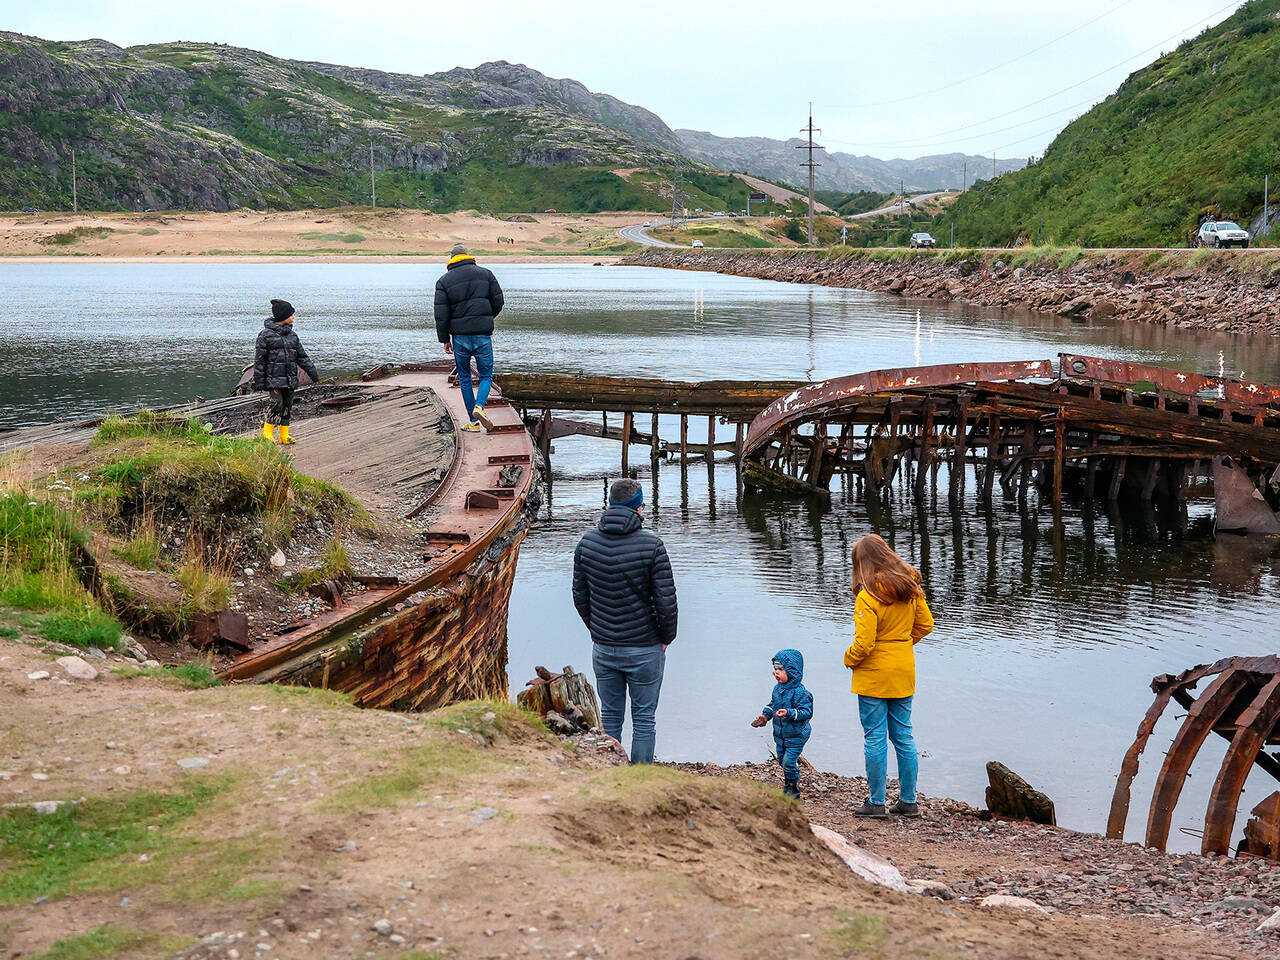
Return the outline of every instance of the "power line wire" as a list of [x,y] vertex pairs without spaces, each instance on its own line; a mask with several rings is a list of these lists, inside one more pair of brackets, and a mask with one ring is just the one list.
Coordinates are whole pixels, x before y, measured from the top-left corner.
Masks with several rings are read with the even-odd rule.
[[951,89],[995,72],[1035,54],[1081,31],[1131,4],[1135,0],[1123,0],[1119,4],[1107,10],[1090,20],[1034,48],[982,71],[931,89],[896,98],[855,105],[843,105],[819,104],[826,109],[864,109],[901,103],[929,96]]
[[[1228,10],[1232,10],[1238,6],[1238,0],[1233,0],[1166,38],[1092,75],[1031,102],[997,115],[947,131],[939,131],[924,137],[888,142],[858,142],[866,146],[899,146],[925,143],[968,131],[1016,114],[1090,82],[1185,35],[1192,30]],[[990,133],[979,133],[978,136],[988,136]],[[1040,119],[1054,114],[1044,114]],[[839,141],[851,145],[850,141]]]

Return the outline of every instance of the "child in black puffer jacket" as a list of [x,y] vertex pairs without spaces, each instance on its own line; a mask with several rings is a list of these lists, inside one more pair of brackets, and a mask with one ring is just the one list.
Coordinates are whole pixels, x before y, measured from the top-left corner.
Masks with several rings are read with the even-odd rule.
[[264,321],[264,328],[258,335],[256,344],[253,385],[255,390],[269,390],[271,395],[270,406],[264,425],[263,436],[269,440],[275,440],[275,429],[279,428],[279,443],[286,445],[295,442],[290,436],[291,411],[294,392],[298,386],[298,367],[302,369],[313,382],[318,382],[320,378],[317,370],[293,329],[295,308],[287,301],[274,298],[271,302],[272,317]]

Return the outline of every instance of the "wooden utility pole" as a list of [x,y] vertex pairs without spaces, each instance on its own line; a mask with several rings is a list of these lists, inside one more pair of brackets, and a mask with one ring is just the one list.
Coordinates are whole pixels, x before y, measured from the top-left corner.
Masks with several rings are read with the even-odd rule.
[[962,184],[962,188],[961,193],[965,192],[967,188],[967,160],[963,161]]
[[78,194],[77,179],[76,152],[73,148],[71,152],[72,162],[72,177],[73,199],[73,212],[78,212]]
[[797,149],[804,149],[808,151],[806,161],[802,161],[801,165],[808,167],[808,232],[807,245],[811,247],[814,243],[814,228],[813,224],[815,199],[814,195],[815,189],[814,179],[816,166],[822,165],[814,161],[813,156],[814,149],[823,149],[814,143],[813,134],[821,130],[813,126],[812,104],[810,101],[809,110],[809,119],[807,128],[801,128],[802,133],[807,132],[807,144],[797,145]]
[[373,140],[371,137],[370,144],[370,162],[371,184],[371,206],[376,209],[376,181],[374,171],[374,147]]

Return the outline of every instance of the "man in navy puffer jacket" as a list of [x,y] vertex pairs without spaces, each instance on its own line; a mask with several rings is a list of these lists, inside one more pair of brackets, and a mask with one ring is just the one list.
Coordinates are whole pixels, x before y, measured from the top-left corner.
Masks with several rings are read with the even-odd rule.
[[779,651],[774,657],[772,663],[776,682],[770,702],[751,724],[759,727],[772,720],[777,756],[784,773],[784,793],[798,799],[798,760],[811,734],[810,720],[813,714],[813,696],[803,685],[803,656],[798,650],[788,648]]
[[631,763],[653,763],[656,709],[665,665],[665,649],[676,637],[678,612],[674,578],[662,539],[642,528],[643,490],[636,480],[620,479],[611,485],[608,505],[597,527],[583,536],[574,554],[573,589],[574,604],[593,640],[593,663],[605,732],[620,741],[628,692],[632,711]]

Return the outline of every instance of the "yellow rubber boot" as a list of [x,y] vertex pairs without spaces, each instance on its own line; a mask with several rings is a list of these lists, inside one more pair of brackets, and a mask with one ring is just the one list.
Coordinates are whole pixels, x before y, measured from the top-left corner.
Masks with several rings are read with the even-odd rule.
[[283,425],[279,427],[280,435],[279,443],[282,445],[290,445],[295,443],[296,441],[290,437],[290,427],[287,425]]
[[264,423],[263,432],[263,436],[270,441],[275,442],[276,438],[275,433],[275,425],[268,422]]

